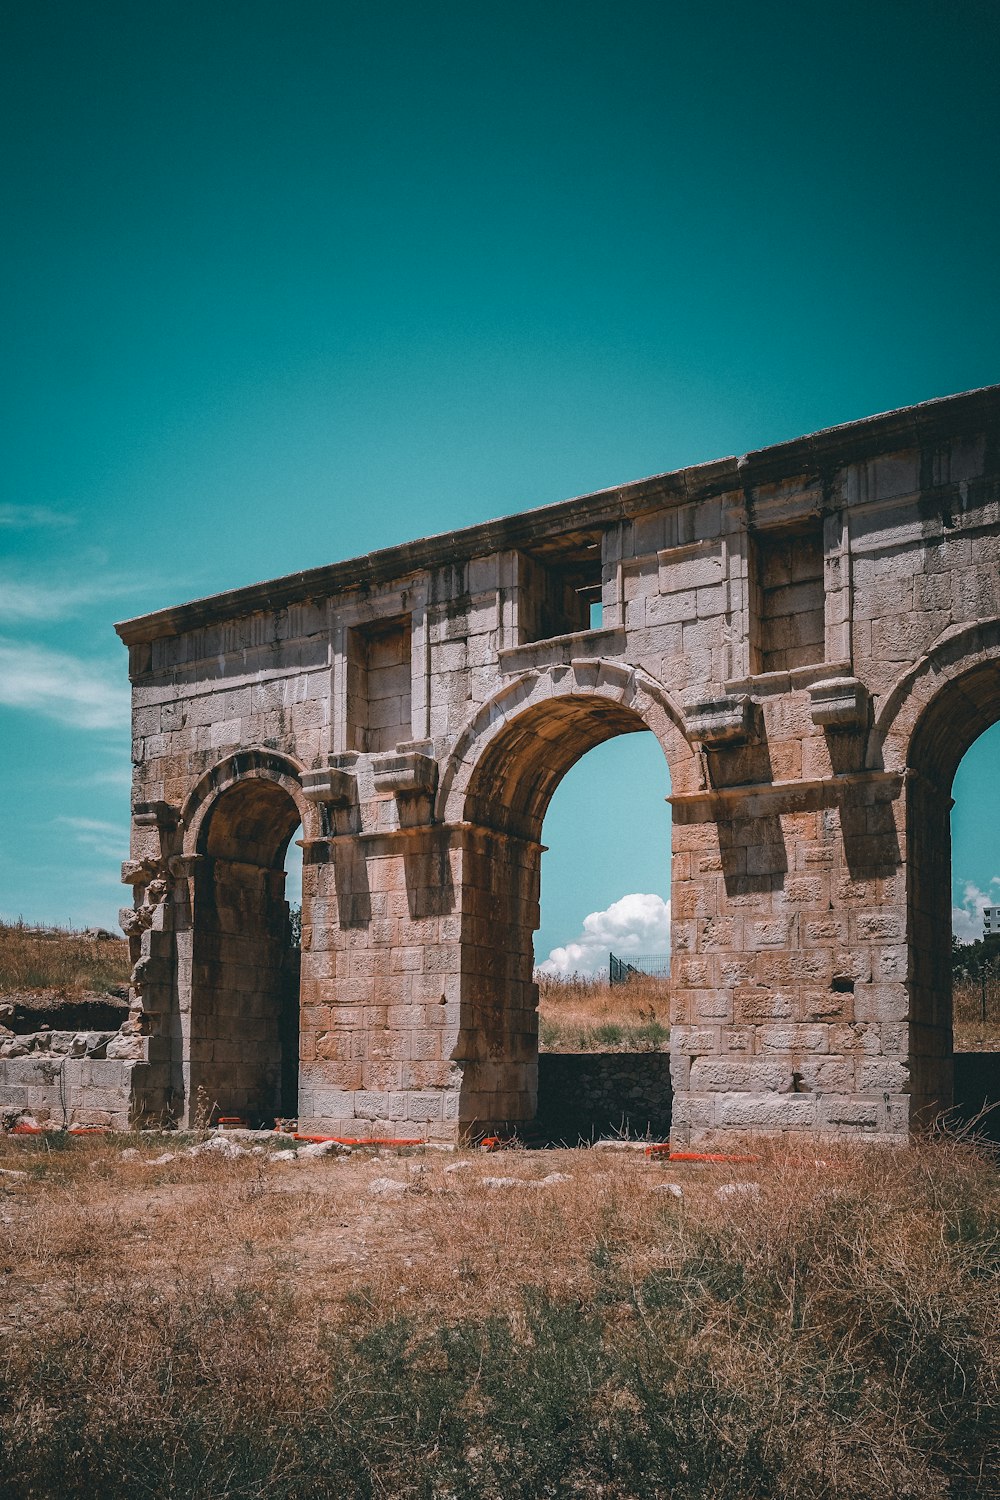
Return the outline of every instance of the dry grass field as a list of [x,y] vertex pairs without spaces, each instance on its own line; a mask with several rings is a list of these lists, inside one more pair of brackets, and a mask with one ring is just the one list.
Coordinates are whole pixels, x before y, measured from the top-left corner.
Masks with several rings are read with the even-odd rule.
[[669,1043],[669,981],[635,976],[624,984],[611,986],[605,977],[574,975],[564,979],[540,975],[539,981],[539,1044],[542,1051],[611,1051],[630,1052],[668,1049]]
[[184,1154],[182,1139],[149,1137],[0,1138],[0,1491],[6,1500],[158,1497],[204,1500],[308,1500],[336,1496],[470,1500],[607,1497],[959,1500],[1000,1495],[1000,1175],[988,1154],[944,1138],[904,1152],[866,1148],[758,1145],[758,1161],[743,1165],[660,1163],[635,1152],[384,1152],[277,1163],[267,1154],[230,1160]]

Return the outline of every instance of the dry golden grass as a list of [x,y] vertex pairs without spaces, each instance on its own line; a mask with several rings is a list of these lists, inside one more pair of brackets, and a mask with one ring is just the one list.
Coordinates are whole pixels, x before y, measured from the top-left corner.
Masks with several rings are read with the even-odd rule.
[[[0,1178],[0,1264],[5,1284],[0,1365],[0,1488],[5,1497],[240,1497],[379,1496],[472,1497],[791,1496],[929,1500],[998,1494],[1000,1407],[1000,1178],[990,1157],[958,1141],[927,1142],[908,1151],[827,1145],[760,1143],[752,1165],[661,1164],[630,1152],[377,1153],[279,1166],[257,1156],[233,1162],[180,1156],[162,1167],[148,1164],[170,1141],[139,1138],[139,1160],[122,1160],[122,1139],[0,1140],[0,1167],[29,1175]],[[371,1196],[372,1181],[386,1175],[409,1185],[396,1201]],[[490,1189],[489,1176],[516,1177],[518,1185]],[[553,1170],[570,1180],[530,1187]],[[683,1199],[654,1189],[678,1182]]]
[[956,980],[953,993],[954,1050],[963,1052],[980,1051],[1000,1051],[1000,975],[990,974],[984,988],[979,978]]
[[616,1051],[665,1050],[669,1044],[669,980],[633,976],[626,984],[611,986],[605,978],[575,975],[563,979],[540,975],[539,980],[539,1037],[542,1051]]
[[76,999],[83,995],[108,993],[128,983],[130,968],[128,945],[123,938],[98,939],[67,930],[30,928],[22,924],[0,924],[0,995],[36,990],[56,991],[68,998]]

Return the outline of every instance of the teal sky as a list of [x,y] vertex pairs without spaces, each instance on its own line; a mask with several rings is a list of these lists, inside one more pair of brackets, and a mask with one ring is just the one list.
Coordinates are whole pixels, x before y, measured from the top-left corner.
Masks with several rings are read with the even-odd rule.
[[[116,871],[127,841],[128,747],[125,661],[111,621],[177,601],[1000,380],[998,9],[989,3],[746,4],[538,3],[305,3],[301,0],[22,4],[5,6],[0,43],[3,450],[0,510],[0,914],[109,924],[122,898]],[[655,760],[617,741],[630,797],[614,840],[598,839],[586,761],[560,789],[546,828],[545,921],[538,951],[574,939],[584,916],[629,892],[654,889],[662,827],[645,810],[665,794]],[[973,826],[957,822],[956,899],[1000,876],[991,770],[1000,752],[995,730],[962,767]]]

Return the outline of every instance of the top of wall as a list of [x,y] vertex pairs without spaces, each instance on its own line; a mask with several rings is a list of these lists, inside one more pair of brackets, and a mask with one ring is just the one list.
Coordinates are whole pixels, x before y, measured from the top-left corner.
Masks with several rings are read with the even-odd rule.
[[128,646],[182,633],[213,623],[401,579],[428,568],[537,544],[544,538],[584,527],[598,527],[676,505],[803,476],[823,477],[846,466],[882,454],[953,437],[1000,416],[1000,384],[836,426],[737,457],[724,458],[385,549],[160,610],[116,624],[117,633]]

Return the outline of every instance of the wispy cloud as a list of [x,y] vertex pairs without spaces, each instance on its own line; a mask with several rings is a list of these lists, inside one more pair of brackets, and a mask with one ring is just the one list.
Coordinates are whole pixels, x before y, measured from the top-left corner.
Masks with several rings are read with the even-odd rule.
[[965,882],[961,904],[952,907],[952,932],[960,942],[969,943],[982,938],[984,934],[983,912],[986,906],[1000,905],[1000,876],[994,876],[989,883],[989,891],[984,891],[972,882]]
[[79,844],[104,858],[119,860],[127,854],[129,843],[128,828],[103,820],[61,815],[53,821],[58,825],[69,828]]
[[51,622],[67,619],[90,605],[136,593],[135,579],[95,576],[84,580],[64,581],[57,576],[29,581],[0,575],[0,618],[10,621]]
[[89,661],[33,643],[21,643],[0,636],[0,704],[40,714],[75,728],[87,730],[125,729],[129,724],[130,706],[129,688],[123,672],[118,673],[102,663]]
[[9,504],[0,504],[0,528],[19,530],[42,528],[62,528],[77,524],[75,516],[43,506]]
[[640,954],[667,954],[670,946],[670,904],[655,894],[635,893],[624,896],[604,910],[590,914],[584,919],[582,931],[575,941],[553,949],[547,959],[538,966],[540,973],[561,977],[573,973],[592,974],[607,966],[609,950],[624,956]]

